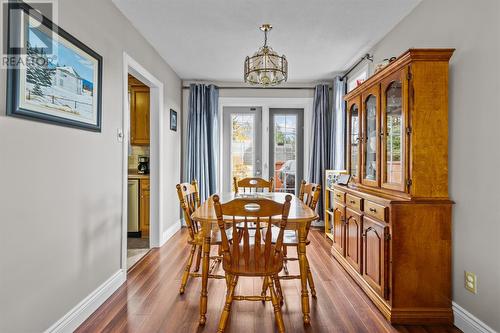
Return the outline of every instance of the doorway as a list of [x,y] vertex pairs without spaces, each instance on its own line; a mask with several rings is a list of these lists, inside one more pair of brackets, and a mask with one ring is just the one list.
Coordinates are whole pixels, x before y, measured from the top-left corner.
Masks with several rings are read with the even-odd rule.
[[[118,139],[122,144],[122,218],[121,267],[122,271],[127,271],[128,227],[128,209],[129,185],[128,174],[129,166],[128,161],[131,144],[130,130],[131,118],[129,103],[128,84],[129,74],[145,84],[149,89],[149,165],[150,169],[149,176],[149,186],[144,181],[142,190],[145,195],[142,199],[150,205],[143,209],[139,209],[141,214],[147,215],[149,222],[149,239],[149,248],[160,247],[170,236],[163,220],[163,206],[164,188],[162,184],[164,159],[163,155],[164,109],[164,84],[124,51],[123,56],[122,99],[123,128],[118,129]],[[139,192],[141,185],[139,181]]]
[[304,109],[298,108],[268,108],[263,113],[263,107],[229,106],[223,108],[223,142],[222,147],[223,155],[222,180],[223,192],[232,192],[232,183],[233,177],[241,178],[250,177],[274,178],[275,186],[275,191],[298,194],[300,182],[303,178],[304,156]]
[[130,123],[129,129],[128,170],[127,174],[128,182],[127,221],[127,270],[132,267],[150,251],[150,179],[149,175],[150,143],[150,88],[140,80],[132,75],[128,73],[128,99]]

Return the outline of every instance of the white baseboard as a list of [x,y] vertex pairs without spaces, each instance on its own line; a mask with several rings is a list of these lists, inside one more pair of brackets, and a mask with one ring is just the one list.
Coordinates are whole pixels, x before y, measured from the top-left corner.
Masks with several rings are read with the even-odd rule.
[[162,236],[160,242],[160,247],[166,243],[181,227],[181,220],[177,220],[174,224],[165,230],[162,234]]
[[101,285],[55,323],[44,332],[47,333],[69,333],[73,332],[102,304],[126,281],[126,270],[120,269]]
[[452,305],[454,316],[454,325],[465,333],[497,333],[493,329],[480,320],[469,312],[456,303],[452,301]]

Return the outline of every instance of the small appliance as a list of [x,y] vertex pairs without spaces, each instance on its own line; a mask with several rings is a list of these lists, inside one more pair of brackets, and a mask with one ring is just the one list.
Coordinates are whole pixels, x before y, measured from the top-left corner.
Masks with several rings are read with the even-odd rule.
[[149,157],[147,156],[139,156],[138,159],[138,173],[141,174],[149,174]]

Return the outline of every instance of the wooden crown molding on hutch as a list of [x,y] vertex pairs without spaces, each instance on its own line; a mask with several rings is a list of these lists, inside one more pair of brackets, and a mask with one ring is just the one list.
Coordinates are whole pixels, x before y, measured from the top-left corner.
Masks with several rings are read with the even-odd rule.
[[347,186],[335,184],[325,190],[327,216],[332,219],[332,254],[360,286],[389,321],[402,324],[453,323],[453,316],[451,298],[451,215],[453,202],[448,198],[448,62],[455,49],[410,49],[393,62],[346,95],[347,109],[347,171],[355,175]]

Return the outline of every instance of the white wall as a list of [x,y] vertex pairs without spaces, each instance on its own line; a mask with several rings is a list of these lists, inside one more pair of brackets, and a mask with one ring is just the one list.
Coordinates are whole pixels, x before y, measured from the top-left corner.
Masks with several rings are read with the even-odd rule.
[[[122,64],[124,50],[164,83],[164,109],[166,113],[164,126],[168,126],[168,109],[181,110],[181,80],[109,0],[59,0],[59,25],[98,53],[103,56],[103,81],[102,134],[5,116],[5,70],[0,71],[0,261],[0,332],[41,332],[49,327],[116,272],[120,269],[122,177],[122,148],[116,137],[117,129],[122,127]],[[164,137],[164,186],[166,190],[165,229],[178,220],[175,186],[180,177],[180,132],[172,132],[166,127]]]
[[[500,181],[498,174],[500,170],[499,135],[500,113],[497,101],[500,90],[499,78],[500,40],[500,2],[496,0],[459,1],[455,0],[425,0],[373,48],[376,63],[385,58],[398,55],[410,47],[452,47],[456,49],[450,63],[449,103],[450,137],[449,172],[450,196],[456,203],[453,210],[453,300],[494,329],[500,332],[500,243],[497,238],[500,233],[500,196],[498,192]],[[464,269],[478,274],[478,294],[474,295],[464,289]]]

